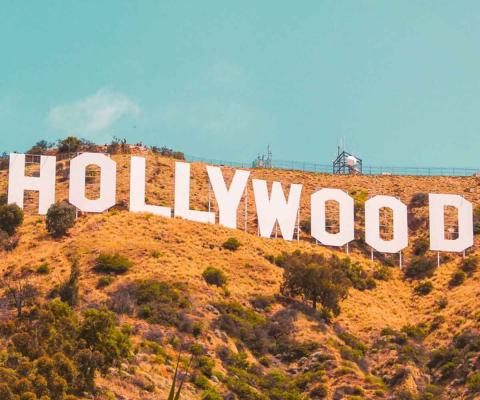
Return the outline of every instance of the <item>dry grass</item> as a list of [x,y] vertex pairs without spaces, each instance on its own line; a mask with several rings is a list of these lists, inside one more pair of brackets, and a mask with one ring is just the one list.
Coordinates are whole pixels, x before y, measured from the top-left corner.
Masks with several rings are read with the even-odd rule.
[[[46,231],[43,217],[28,214],[20,230],[21,242],[16,250],[1,253],[0,273],[12,268],[35,267],[46,261],[53,271],[47,276],[33,278],[46,294],[56,283],[65,279],[69,272],[69,258],[79,256],[81,269],[82,307],[103,302],[118,285],[124,282],[147,277],[186,283],[193,304],[194,316],[207,326],[213,315],[205,309],[207,305],[226,298],[223,289],[205,284],[201,274],[208,265],[218,267],[225,271],[229,279],[230,298],[246,305],[252,296],[258,294],[272,295],[278,293],[283,271],[266,260],[265,255],[275,255],[296,250],[331,254],[336,251],[316,245],[310,241],[288,242],[281,239],[264,239],[256,236],[253,194],[249,185],[248,224],[250,233],[174,218],[170,219],[118,210],[99,215],[82,215],[68,237],[57,240],[51,238]],[[452,260],[439,268],[432,279],[434,290],[425,297],[414,295],[413,284],[402,279],[402,273],[395,267],[391,281],[378,281],[376,290],[362,292],[352,289],[348,298],[343,302],[341,315],[334,321],[366,342],[370,342],[381,329],[388,326],[398,330],[404,325],[431,321],[436,314],[445,317],[445,323],[426,340],[432,348],[444,343],[464,327],[478,324],[480,305],[479,273],[458,287],[447,291],[449,279],[460,259],[456,255]],[[309,194],[322,187],[366,190],[369,195],[381,194],[399,196],[407,205],[413,194],[425,192],[462,194],[477,205],[480,201],[480,191],[476,178],[338,176],[314,174],[295,171],[265,170],[252,170],[252,177],[285,183],[301,183],[305,186],[302,198],[302,221],[309,216]],[[172,371],[164,366],[144,362],[138,364],[139,372],[149,374],[157,385],[157,393],[150,395],[126,379],[116,376],[108,380],[100,379],[99,384],[128,399],[153,399],[166,394]],[[174,160],[148,155],[147,196],[151,203],[173,206],[173,184]],[[92,271],[95,259],[101,252],[110,253],[118,252],[134,261],[134,267],[124,276],[118,277],[113,284],[104,289],[96,289],[99,275]],[[194,163],[192,169],[191,203],[193,208],[206,210],[208,189],[205,165]],[[301,318],[297,323],[297,335],[299,339],[323,342],[334,336],[330,328],[321,329],[311,321]],[[128,200],[129,178],[129,155],[114,156],[117,163],[117,201]],[[223,249],[222,244],[228,237],[236,237],[243,246],[234,252]],[[57,199],[67,198],[68,182],[59,177],[57,181]],[[369,270],[373,267],[370,260],[359,253],[350,256]],[[222,341],[213,334],[209,333],[201,339],[212,348]],[[5,191],[7,175],[3,170],[0,175],[0,192]],[[444,296],[448,299],[448,306],[440,311],[436,302]],[[185,399],[199,398],[198,393],[190,387]],[[225,167],[224,174],[229,180],[234,170]],[[243,209],[241,205],[239,212],[239,225],[243,226]],[[144,327],[141,321],[130,320],[141,331]],[[425,216],[426,208],[416,210],[417,216]],[[336,385],[344,381],[339,378]]]

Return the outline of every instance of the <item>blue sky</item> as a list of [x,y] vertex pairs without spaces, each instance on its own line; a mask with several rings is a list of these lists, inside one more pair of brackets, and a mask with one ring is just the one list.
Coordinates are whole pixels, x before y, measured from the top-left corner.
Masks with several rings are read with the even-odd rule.
[[338,140],[343,137],[347,148],[362,157],[365,164],[378,165],[479,167],[478,152],[480,141],[480,1],[349,0],[275,1],[73,1],[6,1],[2,2],[0,18],[0,151],[25,150],[39,139],[54,140],[71,133],[98,142],[105,142],[115,135],[136,142],[169,146],[192,155],[231,160],[248,161],[270,144],[276,159],[328,162],[334,157]]

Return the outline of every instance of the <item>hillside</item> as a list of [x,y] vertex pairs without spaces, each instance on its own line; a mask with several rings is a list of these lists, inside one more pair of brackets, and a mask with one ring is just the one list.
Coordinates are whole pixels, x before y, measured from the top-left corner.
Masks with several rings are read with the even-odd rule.
[[[480,269],[470,273],[461,284],[451,285],[451,278],[463,260],[461,255],[447,254],[442,257],[442,265],[427,279],[406,279],[404,273],[412,259],[415,241],[427,233],[427,204],[415,201],[415,196],[424,193],[445,193],[462,194],[475,205],[480,204],[480,185],[475,177],[335,176],[293,171],[256,169],[251,171],[251,177],[274,181],[303,184],[301,221],[309,220],[309,195],[321,187],[340,188],[353,193],[360,207],[362,199],[377,194],[396,196],[409,205],[411,234],[409,250],[404,253],[404,271],[398,267],[398,256],[384,257],[376,253],[373,263],[368,250],[360,240],[351,246],[349,257],[375,283],[367,288],[350,288],[347,297],[340,303],[341,313],[329,322],[300,300],[280,296],[284,270],[280,265],[282,254],[303,253],[346,258],[346,252],[316,245],[304,231],[299,242],[260,238],[256,235],[255,210],[252,189],[249,183],[247,232],[183,220],[128,212],[129,182],[129,154],[112,155],[117,163],[117,205],[106,214],[81,214],[67,236],[55,240],[45,229],[45,218],[34,214],[35,196],[27,203],[25,221],[18,230],[19,244],[13,249],[0,251],[0,273],[6,278],[21,272],[40,291],[39,302],[48,302],[51,289],[68,278],[72,260],[77,259],[80,269],[80,302],[75,312],[106,305],[116,313],[120,324],[130,324],[134,352],[129,360],[96,377],[97,399],[166,399],[172,381],[178,347],[183,346],[186,361],[193,342],[202,349],[181,397],[185,399],[216,399],[217,393],[228,399],[283,399],[310,398],[347,399],[474,399],[478,388],[472,385],[474,371],[480,369]],[[132,300],[121,295],[130,285],[142,281],[153,280],[176,285],[180,294],[189,299],[187,308],[172,302],[172,311],[182,307],[180,320],[169,324],[149,314],[133,311]],[[147,195],[149,203],[173,206],[174,159],[147,152]],[[134,264],[127,272],[113,276],[106,285],[98,285],[104,275],[94,269],[98,255],[116,253],[128,258]],[[191,207],[206,211],[208,203],[208,183],[204,163],[192,163]],[[68,190],[68,160],[57,164],[57,200],[67,199]],[[223,270],[228,278],[226,288],[207,284],[201,274],[209,265]],[[447,361],[435,356],[434,351],[452,345],[456,353],[448,359],[450,370],[446,371]],[[257,347],[261,339],[267,343],[275,340],[286,346],[276,353]],[[423,296],[414,289],[423,281],[429,281],[434,288]],[[3,322],[15,318],[14,311],[5,304],[1,312]],[[233,252],[222,245],[232,236],[241,246]],[[6,191],[7,171],[0,171],[0,194]],[[238,218],[239,228],[244,226],[244,211],[241,205]],[[91,195],[95,194],[96,178],[93,174],[89,184]],[[42,274],[35,272],[41,264],[48,264],[49,272]],[[11,338],[4,334],[0,347],[6,349]],[[476,236],[476,246],[469,252],[468,257],[477,255],[479,240]],[[227,316],[240,325],[240,334],[227,320]],[[233,169],[223,168],[227,181],[232,177]],[[467,344],[458,345],[458,337],[466,337]],[[242,332],[247,326],[257,333]],[[231,305],[237,303],[243,307],[240,311]],[[217,209],[212,195],[212,208]]]

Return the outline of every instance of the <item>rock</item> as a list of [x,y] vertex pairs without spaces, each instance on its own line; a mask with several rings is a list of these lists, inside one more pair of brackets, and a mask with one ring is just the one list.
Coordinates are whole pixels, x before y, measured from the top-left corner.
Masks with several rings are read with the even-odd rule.
[[290,367],[287,369],[287,373],[294,375],[300,372],[299,368],[295,367]]
[[215,307],[210,304],[207,304],[205,307],[206,310],[216,315],[220,315],[220,312]]
[[224,332],[217,329],[215,329],[214,332],[215,336],[216,336],[225,342],[228,342],[228,337]]

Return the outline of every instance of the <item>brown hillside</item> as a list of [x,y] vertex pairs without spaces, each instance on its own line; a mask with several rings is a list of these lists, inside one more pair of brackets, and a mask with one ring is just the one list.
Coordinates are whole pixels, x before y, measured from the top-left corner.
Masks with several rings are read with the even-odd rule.
[[[271,257],[296,251],[346,257],[345,252],[316,245],[304,231],[300,242],[261,238],[256,235],[255,208],[251,183],[248,188],[248,232],[182,220],[128,212],[129,182],[129,155],[113,155],[117,165],[117,207],[102,215],[81,215],[67,237],[54,240],[46,231],[44,217],[34,215],[35,195],[27,204],[25,221],[18,232],[21,241],[13,251],[0,251],[0,273],[30,269],[34,271],[41,263],[48,263],[52,271],[47,275],[31,274],[30,281],[40,288],[44,299],[53,287],[68,277],[71,258],[78,257],[81,270],[81,309],[108,303],[110,298],[119,288],[138,279],[152,279],[183,284],[192,304],[189,315],[194,322],[201,322],[203,329],[198,339],[171,326],[150,324],[134,315],[119,314],[120,320],[134,326],[133,342],[138,347],[155,328],[161,332],[158,341],[169,357],[162,361],[140,348],[129,364],[97,379],[100,390],[97,399],[166,399],[173,374],[176,336],[184,343],[198,340],[207,350],[220,374],[229,375],[216,351],[221,344],[237,352],[244,349],[254,365],[261,361],[238,340],[211,326],[217,315],[216,303],[235,300],[251,310],[251,298],[259,295],[275,297],[279,292],[284,270],[271,262]],[[449,287],[449,281],[462,259],[461,255],[448,255],[431,279],[433,290],[423,297],[413,291],[419,281],[406,280],[398,265],[398,256],[370,260],[368,250],[359,245],[352,246],[350,258],[371,275],[382,262],[393,262],[391,280],[375,280],[377,286],[370,290],[349,289],[349,295],[341,304],[341,314],[329,323],[322,322],[299,307],[292,336],[301,343],[314,342],[318,347],[313,354],[328,354],[330,364],[322,369],[321,381],[328,389],[327,399],[398,398],[404,389],[419,397],[429,382],[434,380],[434,373],[412,361],[399,358],[400,351],[392,345],[380,346],[387,340],[381,331],[388,327],[398,332],[406,326],[424,323],[429,328],[434,321],[440,321],[438,328],[429,331],[419,345],[425,353],[449,344],[456,335],[468,328],[480,329],[480,271],[475,272],[459,286]],[[250,177],[282,182],[285,190],[290,183],[303,183],[301,221],[309,220],[309,195],[321,187],[338,188],[357,193],[394,195],[408,205],[417,193],[446,193],[461,194],[476,205],[480,204],[480,185],[475,177],[338,176],[291,171],[254,169]],[[173,206],[174,160],[147,153],[147,197],[150,204]],[[96,258],[102,253],[119,253],[133,261],[134,265],[128,272],[115,278],[112,285],[98,289],[99,274],[93,270]],[[192,163],[191,208],[206,210],[208,205],[208,182],[204,163]],[[280,370],[292,379],[308,369],[313,361],[311,354],[288,363],[274,357],[264,371]],[[427,233],[427,206],[411,207],[411,242]],[[445,380],[443,394],[428,398],[474,399],[465,382]],[[201,274],[209,265],[222,269],[228,277],[228,291],[206,284]],[[344,329],[368,347],[360,360],[344,355],[351,346],[339,333]],[[58,165],[57,200],[66,199],[68,194],[68,161],[60,161]],[[201,399],[206,390],[190,381],[181,399]],[[214,377],[208,381],[226,398],[235,398],[225,381]],[[274,303],[270,309],[257,312],[266,317],[291,306],[283,300]],[[236,251],[225,250],[221,245],[230,237],[236,237],[242,246]],[[404,379],[396,385],[388,382],[402,365],[406,371]],[[6,190],[7,172],[0,171],[0,193]],[[244,226],[244,210],[241,204],[238,219],[239,228]],[[307,385],[304,394],[308,398],[317,398],[312,388]],[[91,195],[95,194],[96,180],[94,176],[89,184]],[[404,265],[412,259],[411,246],[404,256]],[[233,168],[223,168],[227,181],[232,176]],[[469,255],[478,254],[478,238]],[[13,317],[11,312],[3,311],[3,320]],[[447,303],[443,309],[438,306],[440,300]],[[212,193],[211,198],[214,211],[216,207]],[[361,223],[357,228],[361,237]]]

